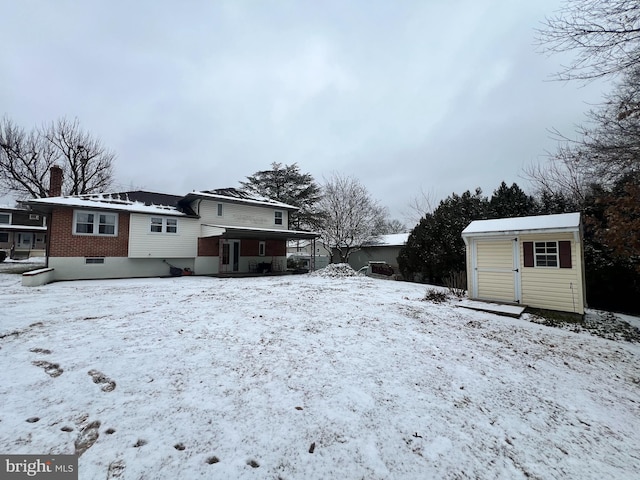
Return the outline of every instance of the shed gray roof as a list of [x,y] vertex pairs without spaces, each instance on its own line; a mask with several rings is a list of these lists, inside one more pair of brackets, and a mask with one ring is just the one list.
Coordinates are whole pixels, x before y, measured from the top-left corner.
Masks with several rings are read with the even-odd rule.
[[487,234],[512,234],[522,232],[553,230],[556,231],[560,230],[573,231],[578,230],[580,226],[580,213],[572,213],[532,216],[483,220],[477,220],[470,223],[463,231],[461,236],[467,236]]

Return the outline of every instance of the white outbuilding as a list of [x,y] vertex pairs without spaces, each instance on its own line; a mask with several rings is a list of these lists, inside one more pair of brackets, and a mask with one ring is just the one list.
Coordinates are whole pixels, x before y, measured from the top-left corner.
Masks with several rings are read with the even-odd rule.
[[472,221],[461,233],[466,246],[467,280],[469,299],[497,302],[513,303],[536,308],[583,314],[586,306],[583,247],[581,218],[579,213],[560,214]]

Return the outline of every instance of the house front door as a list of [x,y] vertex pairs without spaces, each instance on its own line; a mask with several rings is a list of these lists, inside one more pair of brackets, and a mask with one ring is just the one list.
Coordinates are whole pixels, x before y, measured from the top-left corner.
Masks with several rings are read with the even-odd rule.
[[33,233],[17,233],[16,245],[16,249],[27,250],[31,250],[33,247]]

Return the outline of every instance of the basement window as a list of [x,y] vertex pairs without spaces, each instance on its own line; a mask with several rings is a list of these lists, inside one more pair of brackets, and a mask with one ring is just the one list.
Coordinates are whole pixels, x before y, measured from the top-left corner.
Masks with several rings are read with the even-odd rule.
[[90,264],[104,264],[105,262],[105,258],[103,257],[86,257],[85,260],[85,264],[89,265]]

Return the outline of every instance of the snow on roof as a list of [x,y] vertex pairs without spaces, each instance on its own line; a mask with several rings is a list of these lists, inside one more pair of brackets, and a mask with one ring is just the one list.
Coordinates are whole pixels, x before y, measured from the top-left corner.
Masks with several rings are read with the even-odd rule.
[[562,214],[531,216],[472,221],[462,232],[463,236],[477,234],[510,232],[511,233],[523,231],[554,230],[578,230],[580,223],[580,213],[566,213]]
[[134,212],[141,213],[153,213],[165,215],[184,216],[188,216],[173,206],[157,205],[147,205],[142,202],[134,201],[123,199],[116,194],[112,195],[108,194],[93,194],[91,195],[86,195],[42,198],[29,200],[22,202],[31,206],[63,206],[113,210]]
[[263,197],[250,196],[236,189],[217,189],[219,190],[205,191],[195,191],[188,194],[187,197],[194,196],[243,203],[272,206],[290,210],[299,210],[299,208],[295,206],[273,200]]
[[365,246],[404,246],[406,243],[410,234],[408,233],[399,233],[395,234],[381,235],[373,241],[366,243]]

